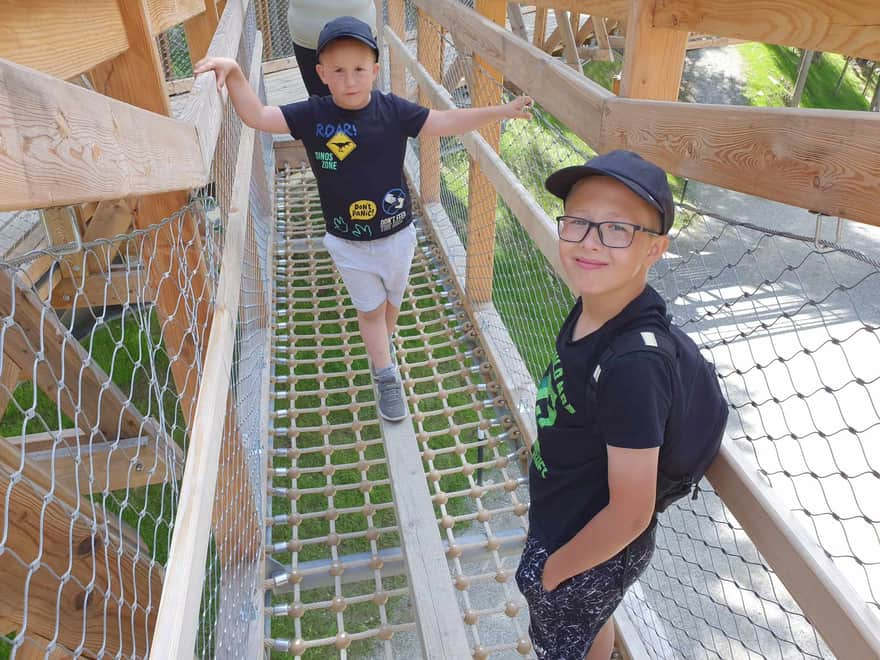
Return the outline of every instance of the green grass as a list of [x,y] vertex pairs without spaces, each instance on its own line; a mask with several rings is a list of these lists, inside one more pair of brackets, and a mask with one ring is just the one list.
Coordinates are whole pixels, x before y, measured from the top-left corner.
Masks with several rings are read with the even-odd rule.
[[[746,85],[744,93],[752,106],[782,107],[787,105],[796,82],[801,50],[782,46],[756,43],[747,43],[736,46],[745,62]],[[855,110],[868,110],[870,99],[861,93],[865,82],[856,63],[851,63],[836,94],[835,87],[845,61],[843,56],[830,53],[817,53],[812,64],[801,102],[801,107]],[[869,86],[867,93],[872,94],[873,87]]]

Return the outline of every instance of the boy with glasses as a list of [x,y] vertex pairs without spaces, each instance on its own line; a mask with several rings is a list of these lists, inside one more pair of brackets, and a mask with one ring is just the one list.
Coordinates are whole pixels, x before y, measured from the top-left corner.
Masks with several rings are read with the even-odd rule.
[[[583,165],[561,169],[548,177],[545,188],[565,201],[564,214],[557,219],[561,263],[579,297],[556,339],[556,354],[540,384],[536,406],[538,437],[532,448],[529,485],[531,502],[529,534],[515,578],[530,607],[530,634],[538,657],[556,660],[608,660],[615,637],[610,618],[628,588],[648,566],[654,550],[655,504],[659,452],[676,392],[675,375],[663,356],[646,350],[619,355],[598,377],[599,362],[615,338],[635,330],[654,340],[671,332],[663,299],[646,283],[649,270],[666,251],[674,218],[673,200],[664,171],[631,151],[615,151],[596,157]],[[597,382],[595,393],[590,390],[591,377]]]

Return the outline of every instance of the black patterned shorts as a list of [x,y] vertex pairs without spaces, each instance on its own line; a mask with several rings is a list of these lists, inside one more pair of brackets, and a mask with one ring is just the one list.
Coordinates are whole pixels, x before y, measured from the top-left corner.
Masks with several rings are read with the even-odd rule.
[[583,660],[590,649],[597,634],[622,600],[626,589],[634,583],[650,563],[655,548],[655,524],[651,523],[650,527],[617,555],[587,571],[563,581],[554,591],[548,592],[543,589],[541,578],[549,553],[539,540],[529,534],[516,574],[516,581],[528,604],[530,615],[529,633],[538,658],[542,660]]

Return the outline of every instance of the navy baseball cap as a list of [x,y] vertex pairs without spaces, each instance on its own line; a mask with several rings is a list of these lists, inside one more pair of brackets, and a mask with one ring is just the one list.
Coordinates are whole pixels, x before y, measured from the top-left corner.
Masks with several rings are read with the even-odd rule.
[[362,42],[372,48],[378,57],[379,52],[377,43],[368,24],[356,18],[349,16],[342,16],[334,19],[325,24],[319,35],[316,51],[318,55],[331,41],[342,38],[352,38]]
[[600,175],[612,177],[623,184],[654,207],[661,215],[661,233],[668,233],[673,225],[675,214],[673,197],[664,170],[634,152],[626,150],[615,150],[595,157],[583,165],[567,167],[554,172],[546,179],[545,186],[548,191],[564,200],[576,182],[587,176]]

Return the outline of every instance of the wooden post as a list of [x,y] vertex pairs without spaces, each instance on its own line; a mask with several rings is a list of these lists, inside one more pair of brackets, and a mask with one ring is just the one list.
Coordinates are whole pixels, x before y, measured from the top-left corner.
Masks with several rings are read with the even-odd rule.
[[580,72],[580,63],[575,35],[569,11],[557,9],[554,10],[558,28],[563,36],[563,54],[566,61],[571,67]]
[[[206,266],[202,257],[202,244],[195,221],[182,219],[180,223],[171,223],[159,231],[155,240],[147,243],[155,249],[153,255],[144,255],[150,266],[149,279],[156,296],[156,305],[163,323],[163,336],[167,353],[174,357],[171,366],[183,414],[188,421],[192,420],[197,386],[195,368],[207,342],[210,289]],[[155,40],[151,32],[146,0],[119,0],[129,45],[129,50],[92,70],[96,91],[163,115],[170,115],[170,107],[164,83],[164,76]],[[134,224],[139,229],[145,229],[178,211],[189,201],[187,191],[142,197],[134,207]],[[181,304],[179,282],[189,282],[188,288],[198,297],[193,303]]]
[[184,27],[192,63],[195,64],[207,54],[209,46],[216,30],[219,19],[216,5],[214,0],[205,0],[205,11],[185,22]]
[[652,16],[654,5],[654,0],[633,0],[627,22],[625,58],[622,73],[621,96],[632,98],[673,101],[677,101],[681,80],[688,36],[688,31],[653,27]]
[[809,73],[815,53],[815,51],[807,49],[803,51],[800,60],[798,74],[795,86],[790,103],[790,107],[799,107],[808,77]]
[[[418,58],[433,79],[439,81],[442,75],[443,43],[439,25],[433,22],[423,10],[418,11]],[[440,137],[421,137],[419,145],[420,177],[420,196],[423,204],[438,201],[440,194]],[[425,106],[431,106],[430,95],[420,85],[419,92],[419,103]]]
[[[466,271],[466,287],[468,295],[473,302],[486,302],[492,299],[494,262],[495,227],[497,200],[496,191],[477,163],[470,159],[468,196],[469,212]],[[474,55],[473,76],[474,87],[471,91],[472,107],[500,104],[502,96],[502,75],[481,58]],[[475,0],[475,10],[500,26],[504,26],[506,15],[506,2],[502,0]],[[494,123],[480,130],[481,134],[497,153],[500,145],[500,124]]]
[[508,18],[512,32],[524,40],[528,40],[528,37],[525,24],[520,6],[517,2],[508,2]]
[[[404,0],[388,0],[387,4],[388,18],[388,25],[403,42],[406,43],[406,26],[405,7]],[[397,56],[389,51],[389,56],[391,87],[392,93],[401,97],[406,97],[406,78],[404,65]]]
[[535,9],[535,16],[533,38],[533,45],[541,49],[544,49],[544,39],[546,31],[547,8],[540,7]]

